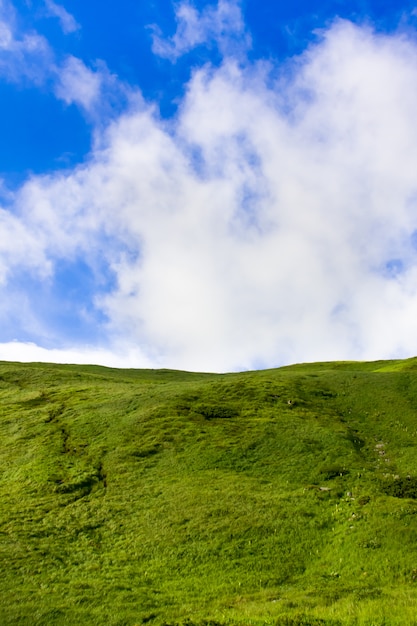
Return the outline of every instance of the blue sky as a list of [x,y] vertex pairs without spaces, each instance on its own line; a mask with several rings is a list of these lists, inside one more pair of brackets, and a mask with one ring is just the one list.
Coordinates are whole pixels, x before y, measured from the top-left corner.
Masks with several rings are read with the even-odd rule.
[[84,362],[131,367],[167,367],[196,370],[225,371],[277,366],[300,361],[407,357],[417,353],[417,72],[417,7],[411,2],[356,1],[264,2],[229,0],[189,2],[158,0],[149,3],[39,0],[0,1],[0,359]]

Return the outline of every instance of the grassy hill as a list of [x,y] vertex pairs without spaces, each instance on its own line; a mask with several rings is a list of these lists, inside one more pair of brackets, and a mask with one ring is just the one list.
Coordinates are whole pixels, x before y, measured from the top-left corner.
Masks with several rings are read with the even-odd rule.
[[0,363],[0,624],[133,626],[146,623],[153,625],[358,625],[417,624],[417,359],[390,362],[309,364],[264,371],[222,375],[143,370],[116,370],[91,366]]

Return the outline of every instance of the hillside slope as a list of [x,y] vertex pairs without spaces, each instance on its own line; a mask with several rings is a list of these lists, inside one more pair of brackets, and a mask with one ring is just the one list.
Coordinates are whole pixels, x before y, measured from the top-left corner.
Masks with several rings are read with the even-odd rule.
[[218,624],[408,624],[417,624],[417,484],[417,359],[390,362],[309,364],[264,371],[222,375],[143,370],[115,370],[94,366],[0,363],[0,624],[56,625]]

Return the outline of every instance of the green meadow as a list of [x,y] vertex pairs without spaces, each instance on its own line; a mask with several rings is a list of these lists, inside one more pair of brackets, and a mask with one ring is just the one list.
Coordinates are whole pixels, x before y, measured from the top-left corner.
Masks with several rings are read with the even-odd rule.
[[417,625],[417,358],[401,361],[320,363],[234,374],[202,374],[163,370],[118,370],[94,366],[0,363],[0,626],[19,625],[186,626]]

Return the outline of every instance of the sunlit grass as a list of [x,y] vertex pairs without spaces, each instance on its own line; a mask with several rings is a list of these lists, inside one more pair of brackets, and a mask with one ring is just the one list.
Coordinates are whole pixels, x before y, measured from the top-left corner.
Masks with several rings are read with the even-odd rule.
[[99,367],[0,363],[0,624],[194,625],[239,624],[334,624],[371,625],[416,623],[417,607],[417,360],[391,362],[310,364],[243,374],[215,375],[165,371],[113,370]]

